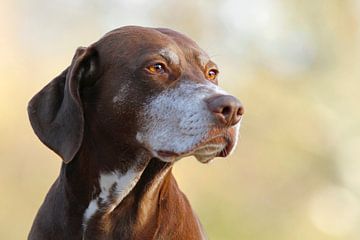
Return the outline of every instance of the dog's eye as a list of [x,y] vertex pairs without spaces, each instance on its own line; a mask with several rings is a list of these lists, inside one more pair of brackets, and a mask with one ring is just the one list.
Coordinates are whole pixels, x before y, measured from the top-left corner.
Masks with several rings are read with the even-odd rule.
[[216,79],[219,72],[217,71],[219,70],[214,69],[210,69],[207,73],[207,78],[212,81]]
[[155,74],[160,74],[165,72],[165,65],[162,63],[157,63],[153,64],[147,67],[147,69],[150,73]]

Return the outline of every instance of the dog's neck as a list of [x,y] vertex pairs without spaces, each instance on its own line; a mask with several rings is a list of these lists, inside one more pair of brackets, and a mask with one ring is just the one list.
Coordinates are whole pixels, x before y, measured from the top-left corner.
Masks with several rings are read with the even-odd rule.
[[203,239],[202,229],[186,198],[179,189],[171,172],[172,163],[166,163],[151,157],[145,149],[127,142],[118,143],[107,136],[99,135],[95,136],[87,135],[75,158],[71,162],[62,165],[60,176],[52,186],[40,210],[31,234],[36,239],[41,239],[36,231],[45,232],[50,236],[58,236],[62,239],[105,239],[109,240],[114,239]]
[[[78,216],[78,221],[81,221],[84,239],[92,239],[96,235],[100,239],[104,236],[109,236],[114,234],[114,229],[130,227],[123,223],[131,224],[131,229],[140,228],[148,222],[157,209],[160,193],[166,185],[166,179],[172,177],[171,172],[172,164],[162,162],[157,159],[151,159],[147,151],[140,148],[132,149],[131,145],[121,144],[117,145],[111,144],[107,144],[105,139],[95,142],[93,141],[84,143],[76,157],[72,162],[62,167],[61,178],[65,182],[64,191],[67,196],[65,199],[70,199],[71,203],[69,206],[74,205],[81,206],[77,212],[82,217]],[[120,221],[123,226],[116,226]],[[96,139],[101,139],[98,135]],[[89,137],[85,139],[95,139]],[[69,211],[74,211],[74,209],[69,209]]]

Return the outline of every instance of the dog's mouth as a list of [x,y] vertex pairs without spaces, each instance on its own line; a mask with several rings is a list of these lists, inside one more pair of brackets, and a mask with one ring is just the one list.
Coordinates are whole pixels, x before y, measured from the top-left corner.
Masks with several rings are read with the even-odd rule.
[[194,146],[194,147],[187,151],[179,153],[172,151],[160,150],[156,152],[157,157],[164,161],[169,162],[180,159],[184,157],[193,155],[196,159],[202,163],[207,163],[216,157],[225,157],[229,155],[235,147],[237,130],[234,128],[223,130],[220,129],[215,129],[210,132],[207,137]]

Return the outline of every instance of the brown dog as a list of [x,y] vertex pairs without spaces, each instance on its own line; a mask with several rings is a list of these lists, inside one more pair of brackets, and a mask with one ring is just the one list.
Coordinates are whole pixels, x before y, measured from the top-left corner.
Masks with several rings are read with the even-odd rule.
[[78,49],[69,67],[40,91],[30,102],[28,110],[33,129],[43,143],[62,157],[63,162],[60,175],[51,188],[35,219],[29,236],[30,240],[55,239],[205,239],[201,225],[192,210],[185,196],[179,189],[171,171],[174,162],[185,156],[193,155],[204,164],[217,156],[226,157],[235,146],[243,108],[238,100],[217,87],[218,68],[201,49],[192,40],[177,32],[167,29],[155,29],[131,26],[120,28],[110,32],[89,47]]

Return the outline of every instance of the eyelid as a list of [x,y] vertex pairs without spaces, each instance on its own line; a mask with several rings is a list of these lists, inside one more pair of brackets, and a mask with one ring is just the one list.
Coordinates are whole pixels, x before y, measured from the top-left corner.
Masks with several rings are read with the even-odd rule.
[[219,71],[218,68],[218,67],[213,61],[209,60],[204,66],[203,64],[204,69],[206,70],[217,69],[215,70]]
[[[155,63],[150,64],[145,67],[145,70],[151,74],[159,74],[166,73],[167,71],[167,66],[166,68],[165,64],[159,62],[155,62]],[[159,66],[162,68],[157,68]]]
[[147,68],[156,64],[160,64],[164,65],[165,68],[168,68],[168,64],[165,60],[164,62],[164,59],[152,59],[150,60],[145,62],[144,67],[145,68]]
[[168,61],[167,63],[166,59],[162,58],[154,58],[152,59],[148,61],[147,60],[145,65],[148,66],[150,66],[158,63],[162,64],[166,66],[168,66]]
[[217,75],[219,74],[219,70],[217,68],[213,67],[211,68],[210,69],[209,67],[208,72],[211,71],[215,71]]

